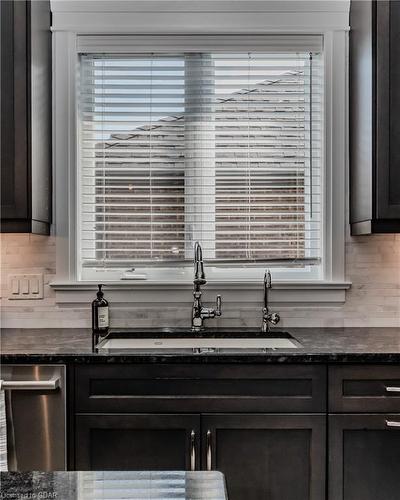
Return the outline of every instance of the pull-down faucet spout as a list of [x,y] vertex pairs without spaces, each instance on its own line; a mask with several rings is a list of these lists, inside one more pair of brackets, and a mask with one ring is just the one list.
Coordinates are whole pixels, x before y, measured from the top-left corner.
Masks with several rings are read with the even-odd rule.
[[202,249],[198,241],[195,243],[194,254],[194,284],[197,285],[203,285],[207,283],[205,276],[203,260],[202,255]]
[[272,283],[271,274],[269,269],[266,269],[264,276],[264,299],[263,316],[262,325],[261,329],[263,333],[270,333],[270,324],[276,325],[280,321],[280,317],[278,313],[270,313],[269,308],[268,295],[269,291],[272,287]]

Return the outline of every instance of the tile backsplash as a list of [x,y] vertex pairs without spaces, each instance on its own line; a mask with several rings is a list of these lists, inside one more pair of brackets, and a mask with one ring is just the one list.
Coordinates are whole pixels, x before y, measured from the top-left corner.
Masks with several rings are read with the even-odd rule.
[[[308,326],[400,326],[400,235],[374,235],[358,237],[347,237],[346,248],[346,278],[352,282],[352,287],[347,293],[345,304],[339,306],[291,307],[287,306],[279,308],[283,327]],[[54,291],[48,285],[55,277],[55,238],[25,234],[1,234],[1,289],[2,327],[90,327],[90,305],[67,307],[56,304]],[[169,307],[160,309],[148,304],[135,307],[131,304],[125,306],[111,307],[111,321],[114,326],[188,326],[190,318],[190,307]],[[44,298],[39,300],[8,300],[9,286],[8,278],[9,274],[43,274],[44,282]],[[261,319],[261,303],[238,309],[236,305],[225,305],[223,316],[216,321],[219,326],[258,326]]]

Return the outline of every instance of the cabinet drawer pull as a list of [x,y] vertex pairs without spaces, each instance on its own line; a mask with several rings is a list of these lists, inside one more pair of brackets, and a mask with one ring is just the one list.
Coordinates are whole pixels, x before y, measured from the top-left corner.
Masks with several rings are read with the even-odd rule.
[[392,386],[385,386],[386,393],[387,392],[389,392],[400,393],[400,387]]
[[211,430],[208,430],[207,433],[206,437],[207,445],[207,455],[206,460],[207,464],[207,470],[210,471],[212,470],[212,435]]
[[190,469],[191,471],[195,471],[196,465],[196,459],[195,440],[195,431],[193,430],[191,431],[190,440]]
[[394,421],[386,420],[386,426],[390,428],[399,428],[400,430],[400,421]]

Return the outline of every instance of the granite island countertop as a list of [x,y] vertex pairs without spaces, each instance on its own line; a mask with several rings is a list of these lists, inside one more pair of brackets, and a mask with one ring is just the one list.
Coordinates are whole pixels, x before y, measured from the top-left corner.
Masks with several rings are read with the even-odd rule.
[[178,471],[157,471],[153,472],[143,471],[86,471],[84,472],[1,472],[0,477],[0,498],[12,500],[52,500],[88,500],[111,497],[115,500],[139,500],[145,499],[159,500],[167,498],[171,500],[190,500],[211,498],[215,500],[227,500],[224,475],[216,471],[196,471],[192,472]]
[[[257,354],[235,353],[231,354],[211,353],[193,354],[165,353],[155,354],[119,353],[110,355],[102,353],[93,353],[91,346],[92,338],[90,329],[50,329],[3,329],[1,335],[1,362],[6,363],[208,363],[389,363],[393,364],[400,363],[400,328],[289,328],[288,332],[300,342],[302,347],[298,349],[279,349]],[[209,330],[206,334],[218,336],[253,336],[260,333],[255,329],[235,328],[223,328],[216,330]],[[131,334],[141,336],[154,336],[160,331],[155,329],[137,329]]]

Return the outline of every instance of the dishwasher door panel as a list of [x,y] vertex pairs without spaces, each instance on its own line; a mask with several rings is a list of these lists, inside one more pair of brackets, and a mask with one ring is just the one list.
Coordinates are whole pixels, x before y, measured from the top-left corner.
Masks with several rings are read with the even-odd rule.
[[9,471],[27,471],[38,470],[43,471],[66,470],[66,428],[65,411],[66,407],[65,390],[65,367],[58,365],[2,365],[1,370],[1,388],[5,390],[7,433],[8,467]]

